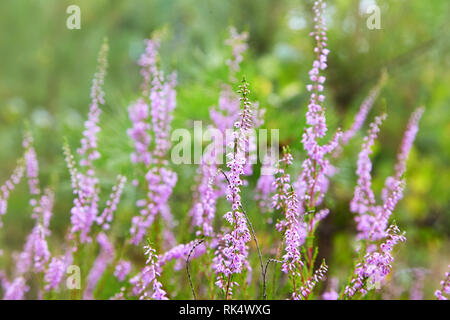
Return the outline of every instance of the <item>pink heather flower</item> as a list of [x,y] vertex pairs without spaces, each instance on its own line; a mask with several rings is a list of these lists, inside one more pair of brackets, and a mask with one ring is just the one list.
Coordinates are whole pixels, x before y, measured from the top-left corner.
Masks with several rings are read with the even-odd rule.
[[264,175],[262,171],[259,179],[258,179],[255,192],[255,199],[258,203],[259,208],[263,213],[272,211],[273,209],[271,205],[271,197],[275,191],[275,176],[272,174],[265,174]]
[[100,130],[98,124],[101,111],[99,105],[104,105],[104,94],[102,87],[106,73],[108,44],[105,40],[102,46],[98,58],[98,63],[97,72],[95,73],[91,89],[91,102],[88,119],[85,123],[85,128],[81,142],[81,146],[77,151],[81,158],[80,165],[84,168],[83,172],[79,172],[76,168],[73,158],[67,145],[65,147],[65,152],[66,160],[71,176],[73,191],[76,196],[71,211],[71,222],[72,226],[71,230],[72,238],[78,231],[80,234],[80,241],[83,243],[91,241],[89,234],[92,224],[96,221],[98,212],[99,188],[99,182],[94,170],[93,161],[100,157],[97,147],[97,134]]
[[307,210],[313,208],[321,202],[325,192],[328,187],[328,180],[327,176],[332,174],[331,166],[328,160],[324,157],[330,153],[338,146],[342,134],[339,129],[334,137],[328,144],[320,145],[319,140],[324,137],[327,131],[325,111],[322,105],[324,98],[322,92],[325,79],[321,72],[327,68],[327,58],[329,51],[326,47],[327,38],[326,33],[325,19],[323,15],[323,10],[326,6],[321,0],[314,2],[315,24],[314,31],[310,34],[316,41],[316,46],[314,50],[316,57],[309,75],[312,83],[307,85],[307,90],[311,92],[306,117],[306,122],[307,126],[302,136],[302,142],[307,155],[302,165],[303,170],[295,186],[297,192],[302,205],[302,210]]
[[[440,282],[441,288],[440,290],[436,290],[435,293],[436,298],[439,300],[448,300],[448,298],[450,295],[450,272],[446,272],[445,275],[445,279]],[[450,268],[450,265],[447,267]]]
[[194,204],[191,210],[192,218],[192,225],[198,228],[195,235],[199,236],[203,235],[209,237],[213,235],[213,223],[216,211],[216,202],[222,192],[213,186],[217,176],[217,166],[215,162],[215,148],[212,148],[210,154],[203,154],[202,161],[199,166],[197,171],[201,180],[197,188],[197,195],[198,199]]
[[368,135],[364,139],[361,152],[359,153],[356,174],[357,172],[358,178],[357,185],[356,185],[353,198],[350,204],[350,210],[359,215],[355,217],[357,223],[358,237],[360,239],[368,239],[370,235],[371,227],[372,226],[374,217],[367,212],[372,211],[375,204],[375,197],[371,187],[371,183],[372,178],[371,176],[372,164],[370,160],[370,155],[372,152],[372,147],[380,129],[381,122],[386,119],[386,114],[384,114],[375,118],[374,122],[370,124],[370,129]]
[[144,247],[147,258],[146,265],[139,274],[138,274],[130,280],[130,284],[133,286],[132,293],[136,296],[138,296],[140,300],[154,299],[155,300],[167,300],[166,292],[162,289],[162,285],[158,279],[160,275],[159,271],[160,267],[158,259],[158,255],[156,254],[155,250],[148,245],[144,246]]
[[241,273],[243,268],[247,266],[248,247],[246,243],[250,241],[250,233],[247,224],[246,218],[241,206],[240,187],[243,183],[240,176],[244,174],[244,167],[247,161],[246,154],[248,143],[248,136],[253,124],[253,119],[251,104],[248,99],[249,92],[247,83],[243,80],[240,88],[240,92],[242,96],[241,100],[243,108],[240,114],[240,121],[235,123],[236,130],[233,133],[234,140],[230,146],[234,152],[227,154],[227,166],[230,170],[227,176],[228,180],[227,193],[226,198],[230,202],[232,207],[230,211],[225,214],[224,219],[231,225],[232,230],[224,235],[222,239],[224,243],[222,250],[216,250],[216,255],[214,263],[214,267],[215,271],[218,276],[216,284],[225,292],[226,297],[232,294],[232,288],[233,284],[230,280],[231,274]]
[[230,81],[235,81],[235,75],[240,69],[240,63],[242,62],[243,58],[242,54],[249,48],[247,43],[248,37],[248,33],[244,32],[239,34],[235,27],[230,27],[230,38],[225,41],[225,44],[231,46],[232,50],[232,59],[228,59],[225,63],[229,66],[230,72]]
[[45,235],[50,235],[50,231],[49,227],[52,214],[53,207],[54,201],[54,194],[51,190],[47,188],[44,192],[40,199],[38,204],[33,207],[33,211],[32,216],[37,222],[37,223],[41,223],[44,231]]
[[392,268],[392,264],[394,259],[392,255],[392,251],[395,245],[399,242],[406,242],[406,237],[400,231],[396,225],[391,225],[386,232],[386,238],[385,242],[381,244],[373,251],[366,254],[361,262],[356,265],[355,273],[349,285],[346,287],[344,292],[347,297],[352,297],[356,292],[360,292],[362,296],[366,295],[368,290],[378,287],[384,282],[386,277],[390,272]]
[[353,138],[357,131],[359,131],[363,125],[366,119],[368,114],[372,108],[375,101],[380,91],[381,87],[381,83],[372,88],[372,89],[367,97],[363,101],[358,112],[355,116],[354,120],[351,126],[347,131],[343,132],[341,143],[342,146],[348,144],[349,140]]
[[120,198],[126,181],[126,177],[119,175],[117,179],[117,184],[112,187],[112,192],[104,210],[101,215],[97,218],[97,222],[104,230],[108,230],[112,221],[114,212],[117,210],[117,206],[120,201]]
[[382,196],[383,200],[386,200],[390,193],[395,187],[396,181],[401,180],[403,175],[406,170],[406,162],[407,160],[418,130],[419,121],[424,111],[424,107],[420,107],[414,111],[409,120],[400,148],[400,150],[397,156],[397,162],[395,166],[395,171],[394,176],[388,177],[385,182],[385,186],[382,192]]
[[151,137],[149,133],[150,128],[150,124],[148,122],[149,108],[143,99],[139,99],[136,103],[132,105],[128,108],[129,116],[134,126],[126,131],[130,137],[134,142],[135,147],[135,151],[131,155],[131,160],[135,163],[142,163],[147,166],[152,162],[151,154],[149,148]]
[[176,81],[176,73],[171,74],[169,78],[165,79],[162,72],[158,71],[158,74],[153,75],[152,84],[150,91],[151,111],[150,109],[152,126],[155,142],[155,148],[153,152],[154,156],[161,159],[165,156],[170,147],[170,138],[171,122],[173,118],[172,113],[176,106],[176,93],[175,89]]
[[104,93],[102,87],[103,85],[107,67],[107,59],[108,45],[106,41],[102,45],[98,58],[98,64],[97,71],[94,76],[91,89],[91,102],[88,119],[85,123],[85,129],[83,133],[83,137],[81,140],[81,147],[77,150],[81,157],[80,165],[92,169],[92,161],[98,159],[100,155],[97,149],[97,133],[101,130],[98,126],[99,117],[101,113],[99,106],[104,104]]
[[29,286],[26,285],[26,283],[25,279],[21,276],[19,276],[14,279],[12,283],[11,283],[4,281],[3,280],[4,294],[3,300],[22,300],[25,298],[25,294],[29,291]]
[[16,263],[17,269],[18,274],[23,274],[32,269],[37,272],[41,272],[44,271],[46,265],[50,258],[50,254],[47,242],[45,238],[45,231],[41,224],[36,224],[28,236],[23,250],[16,259]]
[[148,171],[145,177],[147,184],[147,199],[138,200],[137,205],[140,209],[140,215],[133,217],[130,232],[132,236],[131,243],[137,245],[141,242],[145,235],[147,230],[152,224],[157,214],[159,213],[164,217],[165,214],[165,220],[170,219],[169,216],[171,217],[167,202],[170,197],[177,180],[177,176],[175,172],[165,168],[154,167]]
[[290,182],[290,175],[286,171],[288,165],[292,164],[293,159],[291,153],[285,152],[283,156],[279,161],[279,165],[276,176],[275,182],[276,188],[276,192],[273,198],[273,206],[277,209],[281,209],[286,219],[277,225],[277,229],[284,232],[285,252],[283,256],[282,271],[294,277],[300,274],[300,270],[303,265],[300,253],[300,247],[303,241],[302,236],[302,221],[300,221],[297,195],[294,190]]
[[[190,252],[192,252],[190,257],[192,259],[198,257],[206,252],[206,247],[204,243],[197,245],[197,240],[194,240],[186,244],[180,244],[172,248],[159,256],[158,260],[160,266],[163,266],[169,262],[173,260],[178,260],[184,263],[180,264],[175,264],[175,270],[179,270],[183,267],[186,260]],[[192,250],[195,245],[195,249],[192,251]]]
[[123,281],[127,275],[128,275],[131,270],[131,262],[122,260],[120,260],[117,264],[115,268],[114,275],[119,281]]
[[[133,217],[130,232],[132,237],[131,243],[139,245],[158,213],[161,215],[167,227],[171,228],[173,224],[173,219],[167,202],[177,181],[176,173],[163,166],[168,162],[164,159],[170,147],[170,136],[172,113],[176,106],[176,93],[175,89],[176,75],[172,74],[166,78],[162,71],[158,69],[157,60],[159,45],[159,40],[154,40],[146,40],[146,51],[142,54],[138,63],[141,67],[141,73],[144,77],[143,88],[144,99],[139,100],[137,104],[129,108],[129,114],[133,124],[133,128],[129,129],[128,133],[135,143],[136,152],[132,154],[132,161],[136,163],[143,162],[147,169],[146,180],[146,199],[137,200],[137,205],[140,209],[139,215]],[[151,129],[154,139],[154,150],[149,150],[151,137],[148,129]],[[151,125],[147,122],[150,111]],[[150,110],[145,101],[149,99]]]
[[[153,135],[154,135],[154,145],[153,156],[158,158],[160,162],[170,148],[170,127],[173,116],[172,113],[176,106],[176,93],[175,89],[176,81],[176,74],[172,74],[166,78],[161,70],[158,69],[157,61],[158,51],[160,44],[158,39],[146,40],[146,50],[141,56],[138,63],[141,67],[141,74],[144,78],[143,85],[143,93],[145,98],[150,100],[150,111]],[[147,166],[150,162],[151,156],[146,149],[149,145],[151,138],[146,133],[149,128],[145,121],[148,116],[148,107],[144,100],[139,100],[135,106],[130,107],[129,111],[130,117],[133,123],[133,128],[129,130],[129,134],[135,142],[137,152],[132,154],[132,160],[135,162],[144,162]]]
[[148,97],[150,93],[150,87],[152,78],[158,73],[157,65],[158,51],[160,47],[160,41],[157,39],[146,39],[145,42],[146,47],[144,52],[139,59],[138,64],[141,68],[141,72],[140,72],[144,79],[142,84],[142,88],[144,96]]
[[3,223],[1,219],[4,214],[5,216],[7,209],[7,205],[10,194],[14,189],[16,185],[20,182],[23,176],[25,169],[24,162],[22,158],[17,163],[17,164],[10,177],[0,188],[0,227],[2,227]]
[[113,261],[114,257],[114,249],[113,245],[105,234],[102,232],[97,235],[97,241],[100,246],[100,252],[95,261],[91,269],[87,278],[87,283],[86,288],[84,292],[84,299],[93,299],[93,294],[96,286],[101,277],[109,264]]
[[66,273],[67,265],[65,257],[56,258],[58,257],[53,257],[48,266],[45,272],[44,278],[45,284],[46,282],[45,289],[47,291],[54,290],[58,289],[58,288]]
[[210,109],[210,117],[213,122],[215,127],[224,135],[225,135],[227,129],[233,128],[235,122],[238,120],[239,116],[240,104],[239,97],[232,91],[230,86],[224,85],[221,91],[219,96],[218,107]]
[[311,279],[308,279],[304,285],[298,289],[298,292],[294,292],[292,296],[293,300],[301,300],[308,299],[308,298],[312,291],[319,281],[323,281],[325,279],[328,268],[324,261],[323,261],[319,268],[315,271]]
[[30,133],[27,132],[24,137],[23,143],[22,143],[25,150],[24,156],[26,168],[26,175],[28,182],[30,193],[32,195],[36,195],[40,194],[38,173],[39,169],[37,157],[35,150],[33,146],[33,139]]

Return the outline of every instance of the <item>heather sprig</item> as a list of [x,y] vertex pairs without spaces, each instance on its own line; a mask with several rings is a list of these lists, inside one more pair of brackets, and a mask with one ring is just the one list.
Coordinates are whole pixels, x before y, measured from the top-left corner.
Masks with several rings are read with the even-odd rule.
[[245,215],[242,209],[241,202],[241,190],[242,182],[241,177],[244,173],[244,167],[247,160],[246,155],[248,143],[248,136],[253,124],[252,107],[248,97],[250,92],[248,88],[248,83],[243,79],[240,87],[241,101],[242,107],[239,121],[235,123],[235,130],[233,133],[234,140],[230,146],[233,151],[227,154],[227,166],[230,170],[227,175],[229,183],[227,187],[227,193],[226,198],[231,204],[231,211],[227,212],[224,217],[227,222],[231,225],[231,231],[224,234],[222,240],[225,244],[223,249],[216,251],[215,263],[214,267],[217,275],[217,279],[216,284],[224,291],[226,299],[231,298],[233,288],[236,283],[230,279],[235,274],[240,274],[244,267],[250,268],[247,260],[248,252],[248,243],[251,238]]
[[274,183],[276,187],[276,191],[273,197],[273,205],[275,209],[280,209],[284,215],[284,219],[277,224],[277,229],[284,234],[285,252],[282,258],[282,265],[281,270],[292,277],[293,285],[295,291],[297,278],[301,276],[301,269],[303,265],[301,258],[300,248],[304,241],[305,233],[303,222],[299,212],[297,195],[291,185],[290,176],[286,171],[287,167],[292,164],[293,159],[291,154],[285,149],[283,156],[279,161],[279,166],[276,173],[276,177]]
[[325,279],[327,271],[328,271],[328,267],[325,262],[326,261],[323,261],[320,266],[314,273],[311,278],[307,280],[303,286],[298,289],[298,291],[294,292],[292,296],[293,300],[304,300],[308,299],[312,291],[317,284]]
[[0,187],[0,227],[4,226],[1,217],[6,214],[8,204],[8,200],[12,191],[14,190],[16,185],[20,183],[25,171],[25,164],[23,158],[22,158],[17,161],[16,166],[8,180]]
[[149,244],[144,247],[146,257],[147,255],[146,265],[139,273],[130,280],[130,282],[133,286],[132,291],[133,295],[138,296],[140,300],[146,300],[150,299],[159,300],[167,300],[167,293],[162,289],[162,285],[158,278],[160,277],[160,268],[158,256],[153,248]]
[[[166,233],[170,233],[173,225],[173,220],[168,203],[168,200],[177,181],[177,174],[167,167],[166,154],[170,147],[170,141],[169,137],[171,128],[172,114],[176,104],[176,77],[174,73],[167,78],[159,68],[157,62],[160,43],[158,38],[146,40],[146,50],[141,56],[138,63],[141,67],[141,74],[144,78],[142,86],[143,90],[143,98],[129,107],[129,114],[133,127],[128,130],[128,134],[133,140],[136,149],[131,156],[132,163],[143,163],[146,171],[144,185],[146,197],[137,201],[136,205],[139,209],[139,215],[133,216],[130,231],[132,237],[130,242],[135,245],[139,245],[144,238],[147,231],[158,217],[159,214],[165,222]],[[171,246],[171,241],[166,241],[165,246]],[[173,238],[172,234],[167,234],[166,239]],[[149,143],[154,140],[153,146]]]
[[70,172],[75,196],[71,211],[72,235],[79,234],[79,240],[83,243],[92,241],[89,235],[93,223],[97,220],[99,195],[99,181],[95,174],[95,169],[92,162],[100,157],[100,153],[98,152],[97,135],[100,130],[98,124],[101,111],[100,106],[104,104],[104,93],[102,88],[106,74],[108,45],[105,39],[103,43],[98,56],[98,64],[97,71],[94,76],[91,89],[91,102],[89,112],[88,119],[85,123],[85,128],[81,142],[81,146],[77,151],[80,156],[79,166],[83,168],[83,170],[78,169],[76,164],[68,146],[65,147],[65,152],[67,164]]
[[375,118],[374,122],[370,124],[370,129],[367,136],[364,139],[361,151],[358,156],[357,168],[356,172],[358,176],[357,184],[354,191],[354,195],[350,205],[350,210],[353,212],[359,214],[354,218],[357,223],[358,239],[369,239],[371,234],[374,217],[370,212],[372,212],[375,205],[375,196],[371,186],[372,182],[371,169],[372,171],[372,164],[370,159],[370,155],[372,152],[372,147],[379,132],[381,123],[385,120],[387,114],[383,114]]

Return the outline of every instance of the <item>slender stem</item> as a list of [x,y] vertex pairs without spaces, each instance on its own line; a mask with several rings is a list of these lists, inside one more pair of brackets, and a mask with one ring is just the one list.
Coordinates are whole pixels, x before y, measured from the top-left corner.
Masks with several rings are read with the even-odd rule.
[[266,288],[266,280],[267,270],[270,262],[282,263],[282,261],[274,259],[268,259],[265,266],[263,277],[263,299],[265,300],[267,299]]
[[204,239],[201,239],[194,244],[189,253],[186,260],[186,270],[192,292],[195,301],[197,299],[194,287],[192,281],[189,269],[189,264],[191,255],[197,246],[204,242]]

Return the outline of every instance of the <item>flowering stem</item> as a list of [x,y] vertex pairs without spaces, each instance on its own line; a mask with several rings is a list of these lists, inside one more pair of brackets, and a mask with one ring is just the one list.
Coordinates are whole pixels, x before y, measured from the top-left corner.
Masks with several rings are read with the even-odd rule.
[[[257,249],[258,254],[260,263],[261,273],[262,278],[264,283],[263,284],[263,297],[267,296],[266,295],[265,288],[265,273],[263,263],[262,256],[258,242],[256,236],[253,226],[248,216],[242,206],[241,204],[240,208],[246,218],[247,222],[250,227],[250,230]],[[223,170],[219,169],[219,170],[223,175],[227,181],[228,185],[230,185],[230,182],[227,176]]]

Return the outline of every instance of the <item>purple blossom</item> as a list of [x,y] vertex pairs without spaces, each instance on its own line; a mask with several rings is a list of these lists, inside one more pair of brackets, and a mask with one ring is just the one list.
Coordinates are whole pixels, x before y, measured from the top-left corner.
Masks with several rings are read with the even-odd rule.
[[420,119],[424,111],[424,107],[420,107],[413,112],[409,120],[400,148],[400,150],[397,156],[397,162],[394,169],[395,171],[394,175],[387,178],[385,182],[385,186],[382,192],[382,197],[385,201],[389,195],[395,188],[397,181],[402,179],[403,174],[406,170],[406,162],[408,158],[409,154],[418,131],[418,127]]
[[128,274],[130,273],[131,269],[131,262],[123,260],[120,260],[117,264],[115,268],[114,275],[119,281],[123,281]]
[[380,129],[380,124],[386,119],[386,114],[384,114],[375,118],[374,122],[370,124],[370,129],[368,134],[364,139],[361,152],[359,153],[356,172],[358,176],[358,180],[354,192],[354,196],[350,204],[350,210],[359,215],[355,217],[357,223],[358,237],[360,239],[369,239],[372,226],[374,222],[374,216],[367,212],[372,211],[375,204],[375,197],[371,187],[371,176],[372,164],[370,159],[370,155],[372,152],[372,147]]
[[[160,275],[159,271],[160,267],[158,259],[158,256],[153,248],[148,245],[144,246],[144,247],[147,258],[146,265],[141,272],[131,279],[130,278],[130,283],[133,287],[132,292],[135,296],[138,296],[140,300],[154,299],[155,300],[167,300],[166,292],[162,289],[162,285],[158,279]],[[150,287],[152,284],[152,288]]]
[[212,226],[216,211],[216,203],[221,194],[221,190],[214,186],[218,176],[218,171],[216,161],[218,152],[216,144],[215,147],[208,150],[203,154],[200,165],[197,170],[199,183],[195,194],[196,198],[190,212],[192,216],[192,225],[197,228],[196,235],[199,236],[203,235],[210,238],[213,234],[213,224]]
[[10,194],[14,189],[16,185],[20,182],[23,176],[25,169],[24,163],[22,158],[17,163],[17,164],[10,177],[0,188],[0,228],[3,224],[1,217],[6,214],[8,201]]
[[160,266],[163,266],[169,262],[173,260],[177,260],[177,262],[182,262],[175,265],[175,270],[179,270],[183,267],[186,260],[189,254],[191,253],[190,259],[195,258],[205,253],[206,251],[206,247],[204,243],[198,244],[197,240],[193,240],[186,244],[180,244],[172,248],[159,256],[158,260]]
[[308,279],[304,285],[297,290],[299,291],[292,294],[292,298],[295,300],[301,300],[308,299],[308,298],[312,291],[319,281],[323,281],[325,279],[328,268],[324,261],[323,261],[319,268],[315,271],[311,279]]
[[300,274],[300,270],[303,265],[301,260],[300,247],[304,240],[302,236],[302,221],[300,221],[297,195],[292,186],[290,180],[290,175],[286,171],[288,165],[292,164],[293,159],[291,153],[285,152],[279,162],[279,166],[277,170],[276,177],[274,184],[276,185],[276,192],[273,198],[273,206],[277,209],[281,209],[285,217],[283,221],[277,225],[277,230],[284,232],[285,252],[283,256],[282,271],[294,277]]
[[255,199],[258,203],[258,205],[262,212],[269,212],[273,209],[271,205],[271,197],[275,191],[275,176],[272,174],[263,174],[261,173],[260,177],[257,182],[255,193]]
[[227,176],[228,183],[226,199],[231,203],[231,211],[227,212],[224,217],[227,222],[231,225],[232,229],[230,232],[224,234],[222,240],[224,244],[220,250],[216,250],[214,265],[215,272],[218,275],[216,283],[224,291],[227,298],[232,295],[232,288],[234,284],[230,279],[232,274],[241,273],[244,267],[248,265],[247,259],[248,253],[248,248],[247,244],[250,240],[250,233],[247,224],[246,218],[241,206],[241,201],[240,188],[243,183],[240,176],[244,174],[244,168],[246,161],[246,146],[248,146],[248,134],[252,127],[253,123],[252,107],[248,99],[249,92],[247,83],[243,80],[240,88],[240,92],[242,96],[241,101],[243,105],[240,115],[240,120],[234,124],[236,129],[233,133],[234,140],[230,146],[234,152],[227,154],[227,166],[230,170]]
[[[143,85],[144,99],[139,100],[138,103],[129,108],[129,114],[133,124],[133,128],[129,129],[128,133],[135,143],[136,152],[132,154],[132,161],[136,163],[143,162],[147,171],[145,179],[146,198],[136,201],[140,214],[132,218],[132,225],[130,231],[132,237],[131,243],[138,245],[142,240],[148,229],[152,224],[157,214],[160,214],[169,230],[173,225],[173,219],[167,202],[177,181],[176,173],[164,167],[167,163],[165,156],[170,147],[170,136],[172,113],[176,105],[176,93],[175,89],[176,75],[172,74],[166,78],[162,71],[158,69],[157,62],[158,51],[160,44],[158,39],[146,40],[146,49],[137,63],[142,67],[141,72],[144,78]],[[153,134],[154,148],[150,151],[150,143],[151,139],[150,130]],[[147,122],[150,111],[151,125]],[[150,110],[145,100],[149,99]]]
[[37,223],[41,223],[44,231],[45,235],[50,235],[50,231],[49,227],[51,218],[53,213],[54,195],[53,191],[47,188],[44,192],[40,199],[38,204],[33,207],[33,211],[32,216],[36,221]]
[[149,146],[151,141],[151,137],[149,133],[150,128],[150,124],[148,122],[149,107],[148,106],[143,99],[139,99],[135,104],[133,104],[128,108],[129,116],[132,122],[133,127],[127,130],[127,132],[130,137],[134,142],[135,148],[135,152],[131,153],[131,158],[132,162],[137,163],[141,162],[147,166],[152,162],[151,154],[149,150]]
[[141,242],[145,235],[147,230],[152,224],[155,218],[158,213],[165,214],[167,220],[170,215],[167,202],[177,181],[177,177],[176,173],[168,169],[161,167],[162,168],[154,167],[148,171],[145,177],[147,185],[147,199],[138,200],[137,205],[140,209],[140,215],[133,217],[130,232],[132,236],[131,243],[137,245]]
[[105,40],[102,46],[98,58],[98,63],[97,72],[95,73],[91,89],[91,102],[88,119],[85,123],[85,128],[81,142],[81,147],[77,150],[80,157],[80,166],[84,168],[83,172],[78,171],[73,157],[67,144],[64,149],[66,160],[71,176],[73,192],[76,196],[71,211],[71,222],[72,226],[71,230],[72,238],[78,231],[80,234],[80,241],[83,243],[91,241],[89,234],[92,224],[96,221],[98,212],[99,188],[99,181],[95,174],[93,161],[100,157],[97,147],[97,134],[100,130],[98,124],[101,111],[99,105],[104,105],[104,94],[102,87],[106,73],[108,44]]
[[346,145],[349,141],[349,140],[353,138],[357,131],[359,131],[363,125],[366,119],[368,114],[372,108],[375,101],[380,91],[381,87],[383,81],[379,81],[381,82],[372,89],[367,97],[363,101],[358,112],[355,116],[354,120],[351,126],[347,131],[343,132],[341,143],[341,145]]
[[399,242],[405,242],[406,240],[404,233],[400,233],[400,231],[396,225],[391,225],[386,232],[386,238],[385,242],[381,244],[373,251],[366,254],[361,262],[357,264],[354,275],[348,286],[346,286],[344,293],[349,298],[353,297],[356,292],[360,292],[362,296],[366,295],[368,290],[378,287],[383,283],[386,277],[390,272],[392,268],[392,264],[394,259],[392,255],[392,251],[395,245]]
[[327,38],[326,33],[325,19],[323,15],[323,10],[326,5],[320,0],[314,3],[313,9],[315,14],[314,23],[315,21],[314,31],[309,34],[315,39],[316,43],[314,50],[316,57],[313,63],[313,66],[309,73],[310,79],[312,83],[307,85],[307,90],[311,92],[306,117],[306,127],[302,136],[303,147],[307,154],[306,158],[302,164],[302,172],[295,186],[297,192],[299,196],[299,200],[302,204],[302,210],[308,210],[313,208],[321,202],[328,185],[328,180],[327,175],[331,175],[332,171],[329,160],[324,157],[330,153],[338,146],[342,134],[339,129],[334,137],[328,144],[320,145],[319,140],[324,137],[327,131],[325,111],[322,105],[324,98],[322,92],[324,88],[324,83],[326,78],[320,73],[327,68],[327,58],[329,51],[326,47]]
[[240,103],[239,99],[233,91],[232,91],[230,86],[224,85],[221,91],[219,96],[218,107],[210,109],[210,117],[213,122],[215,127],[224,135],[227,129],[233,128],[235,122],[238,120],[239,116]]
[[65,257],[56,258],[58,257],[53,257],[49,264],[44,276],[44,280],[46,284],[44,289],[47,291],[58,288],[66,273],[67,265]]
[[16,263],[17,269],[18,274],[23,274],[32,269],[37,272],[44,271],[46,265],[50,258],[50,254],[47,242],[45,238],[45,231],[41,224],[36,224],[27,238],[23,250],[16,259]]
[[25,298],[25,294],[29,291],[29,286],[26,285],[26,283],[25,279],[21,276],[17,277],[10,283],[6,281],[2,281],[2,282],[4,289],[4,295],[3,300],[22,300]]
[[[24,137],[23,143],[22,144],[25,150],[24,157],[25,161],[26,175],[28,181],[29,189],[31,195],[37,195],[40,193],[39,182],[38,174],[39,168],[37,157],[35,150],[33,146],[33,139],[30,133],[28,131]],[[31,200],[33,205],[34,200]]]
[[230,72],[230,81],[236,81],[235,75],[240,69],[240,63],[242,62],[243,58],[242,54],[248,49],[247,38],[248,40],[248,33],[246,32],[238,33],[235,27],[230,27],[230,38],[225,41],[225,44],[231,46],[232,50],[232,59],[228,59],[225,63],[229,66]]
[[93,294],[96,286],[101,277],[109,264],[113,261],[114,257],[114,249],[113,245],[105,234],[102,232],[97,235],[97,241],[100,246],[100,252],[95,261],[88,275],[86,288],[84,292],[84,299],[93,299]]
[[113,219],[113,213],[117,210],[117,206],[120,201],[120,198],[126,181],[126,177],[119,175],[117,179],[117,184],[113,186],[112,191],[104,209],[101,215],[97,218],[97,222],[104,230],[108,230]]

